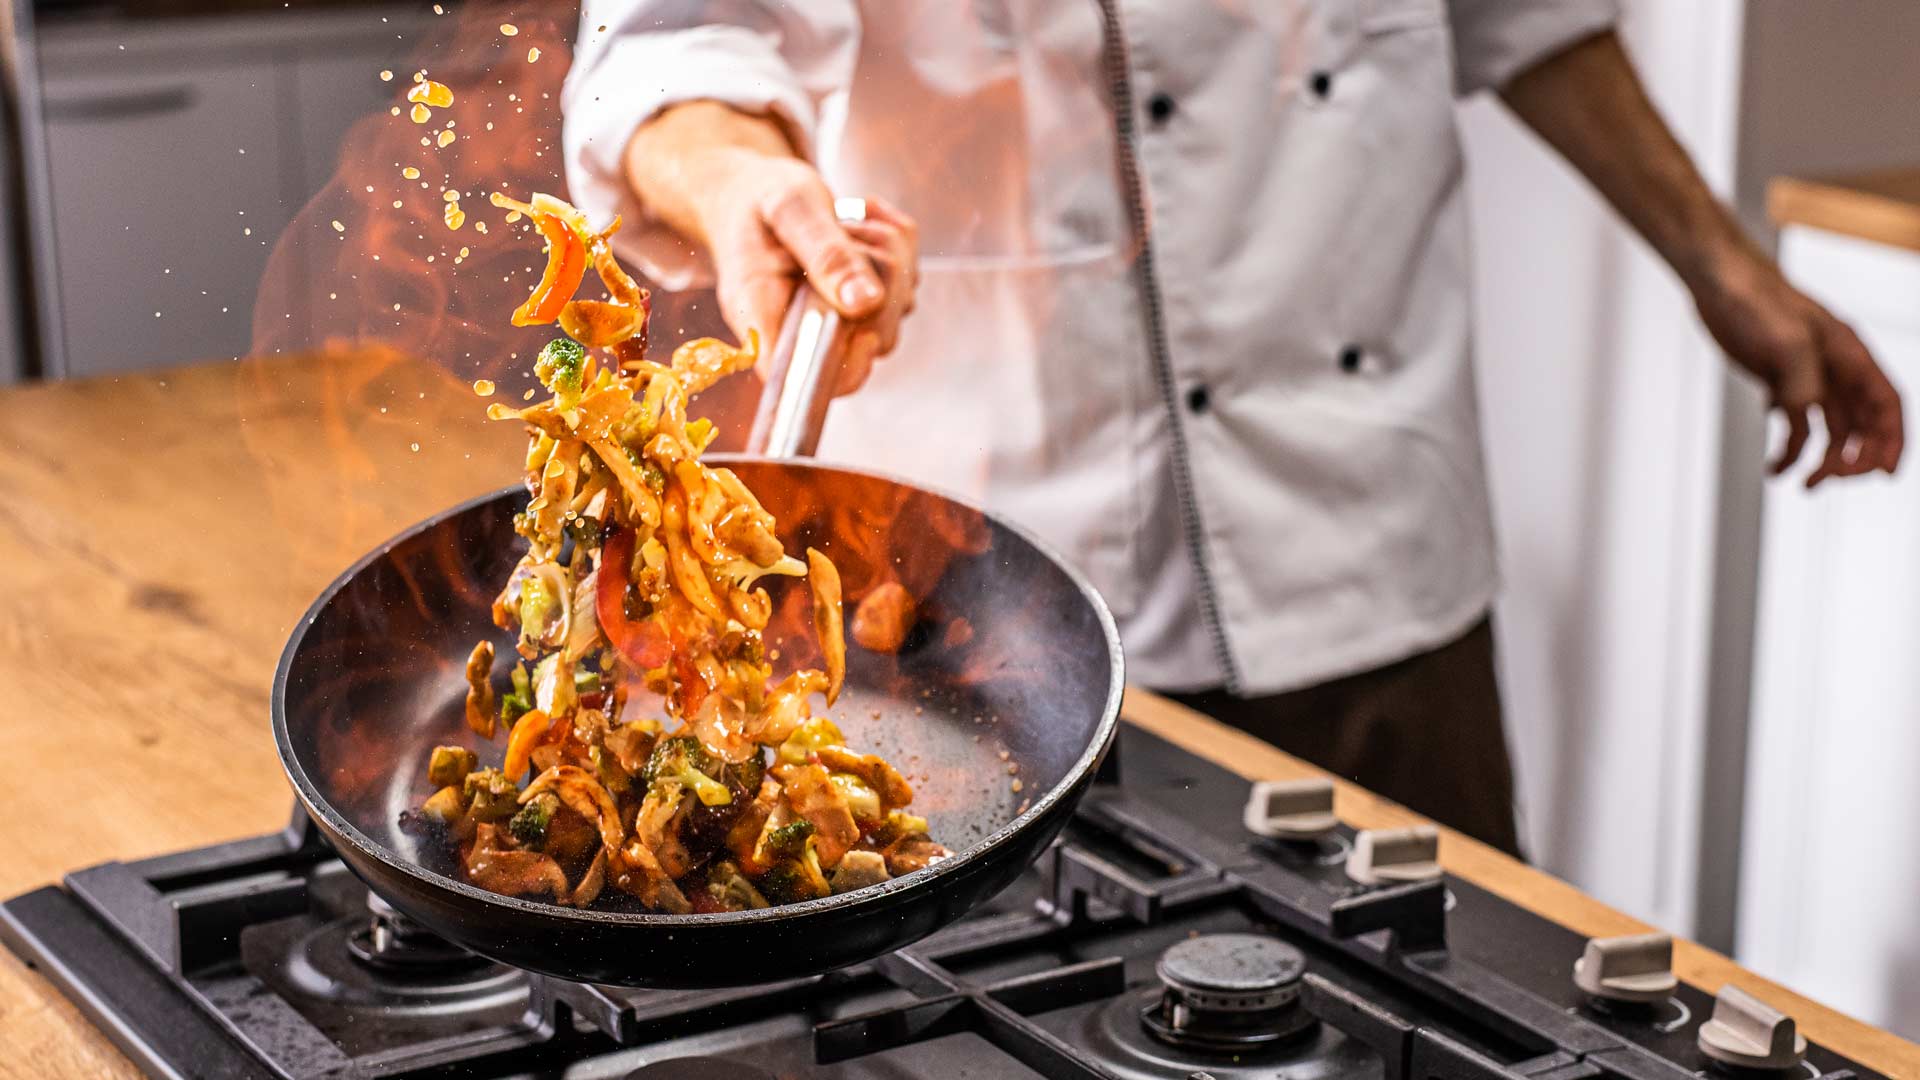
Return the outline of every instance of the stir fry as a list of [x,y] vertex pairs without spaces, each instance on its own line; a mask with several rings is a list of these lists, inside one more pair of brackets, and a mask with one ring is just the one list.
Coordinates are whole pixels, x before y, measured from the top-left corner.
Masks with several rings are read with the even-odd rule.
[[[579,210],[538,193],[525,204],[495,194],[493,203],[530,219],[547,242],[547,267],[536,290],[513,315],[515,325],[558,324],[566,332],[541,350],[533,370],[551,396],[520,409],[493,403],[488,416],[524,423],[529,439],[524,475],[531,498],[514,525],[529,546],[492,606],[494,622],[516,636],[503,683],[493,641],[478,642],[467,663],[466,724],[482,739],[506,738],[498,765],[481,766],[480,755],[463,746],[440,746],[426,765],[433,791],[418,816],[456,848],[469,881],[488,890],[582,907],[621,894],[649,910],[677,913],[743,910],[846,892],[918,870],[948,855],[909,808],[913,789],[891,763],[852,748],[831,718],[813,712],[816,695],[832,706],[841,692],[846,662],[839,577],[832,562],[816,549],[795,557],[777,538],[774,519],[733,473],[698,460],[715,435],[711,423],[686,416],[688,398],[756,361],[758,339],[738,348],[710,338],[683,343],[665,366],[646,359],[647,293],[617,264],[608,242],[620,221],[594,232]],[[774,607],[763,580],[805,577],[823,669],[795,670],[777,679],[764,637]],[[590,265],[610,299],[571,299]],[[665,717],[643,715],[635,688],[659,697]]]

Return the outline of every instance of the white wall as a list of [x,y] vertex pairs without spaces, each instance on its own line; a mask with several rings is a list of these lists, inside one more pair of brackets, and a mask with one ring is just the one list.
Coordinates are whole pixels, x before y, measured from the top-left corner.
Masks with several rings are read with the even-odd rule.
[[[1720,364],[1676,282],[1639,241],[1629,239],[1585,184],[1492,102],[1478,102],[1464,110],[1476,244],[1481,394],[1507,587],[1495,616],[1528,845],[1536,861],[1619,907],[1681,932],[1693,930],[1702,798],[1701,767],[1719,460]],[[1731,190],[1742,7],[1734,0],[1675,4],[1629,0],[1623,31],[1657,101],[1714,185]]]

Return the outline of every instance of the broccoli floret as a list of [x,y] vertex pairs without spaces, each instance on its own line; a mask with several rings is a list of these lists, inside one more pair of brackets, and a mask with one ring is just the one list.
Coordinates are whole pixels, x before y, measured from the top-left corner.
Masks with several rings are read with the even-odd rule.
[[732,911],[764,908],[769,906],[767,899],[738,869],[731,861],[723,861],[714,865],[709,872],[705,889],[717,908]]
[[552,817],[560,805],[557,797],[550,793],[542,793],[523,805],[509,822],[509,830],[516,841],[524,847],[537,848],[544,844]]
[[570,408],[581,392],[586,350],[582,344],[567,336],[551,340],[538,354],[534,367],[534,373],[548,389],[562,399],[562,408]]
[[603,687],[600,673],[594,671],[582,669],[576,669],[574,673],[574,680],[576,695],[583,695],[597,692]]
[[523,714],[533,709],[534,703],[530,677],[523,663],[517,664],[511,673],[512,691],[500,697],[500,715],[503,723],[509,726]]
[[680,735],[661,741],[652,752],[641,776],[649,787],[664,781],[677,781],[693,792],[702,804],[710,807],[730,804],[733,800],[727,786],[717,778],[721,773],[721,763],[714,759],[695,736]]
[[478,821],[497,821],[508,818],[516,812],[519,789],[517,784],[496,768],[491,767],[470,772],[463,781],[464,792],[472,801],[472,815]]
[[437,747],[432,751],[428,771],[429,781],[439,788],[460,785],[477,764],[477,756],[472,750],[458,746],[446,745]]
[[764,848],[768,859],[787,859],[799,856],[805,847],[808,839],[815,831],[813,824],[805,819],[796,819],[766,832]]
[[803,843],[799,855],[780,861],[756,882],[763,893],[774,903],[789,903],[822,897],[830,894],[831,887],[820,867],[812,842]]

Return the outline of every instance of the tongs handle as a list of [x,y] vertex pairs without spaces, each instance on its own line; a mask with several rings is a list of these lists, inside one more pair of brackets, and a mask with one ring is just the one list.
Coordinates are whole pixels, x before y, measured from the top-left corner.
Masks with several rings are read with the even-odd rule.
[[[774,458],[810,457],[816,450],[848,344],[840,315],[810,282],[804,281],[796,291],[763,370],[765,385],[747,441],[747,452]],[[866,220],[865,199],[844,196],[835,201],[836,214],[842,222]]]

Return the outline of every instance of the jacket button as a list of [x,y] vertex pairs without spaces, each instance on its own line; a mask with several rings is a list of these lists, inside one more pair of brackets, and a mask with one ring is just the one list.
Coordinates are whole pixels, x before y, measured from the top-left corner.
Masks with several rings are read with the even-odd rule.
[[1210,396],[1207,387],[1203,384],[1196,384],[1187,390],[1186,403],[1189,411],[1196,415],[1200,415],[1206,413],[1210,407]]
[[1364,353],[1358,345],[1347,345],[1340,351],[1338,361],[1340,368],[1346,373],[1358,373],[1361,369]]
[[1147,105],[1149,117],[1156,126],[1165,124],[1172,116],[1176,110],[1176,104],[1173,98],[1165,93],[1156,93],[1149,98]]
[[1332,86],[1332,75],[1325,71],[1318,71],[1311,75],[1309,84],[1314,96],[1325,100],[1330,94]]

